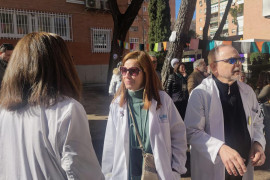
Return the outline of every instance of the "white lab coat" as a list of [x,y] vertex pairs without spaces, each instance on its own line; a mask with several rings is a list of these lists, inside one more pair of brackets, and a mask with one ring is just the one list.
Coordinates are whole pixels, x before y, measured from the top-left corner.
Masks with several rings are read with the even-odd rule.
[[46,108],[39,106],[28,106],[17,111],[8,111],[0,108],[0,180],[41,180],[45,179],[64,180],[100,180],[104,178],[94,150],[92,145],[88,122],[85,111],[81,104],[75,100],[68,98],[50,107]]
[[[219,92],[215,82],[212,78],[212,76],[210,76],[203,80],[201,84],[192,91],[186,111],[185,122],[187,129],[187,135],[188,143],[192,145],[191,152],[191,176],[193,180],[221,180],[225,179],[225,167],[223,164],[221,159],[218,154],[219,149],[224,143],[224,129],[222,105],[219,96]],[[250,134],[252,142],[256,141],[260,143],[264,149],[265,146],[265,141],[263,133],[263,118],[259,116],[259,107],[256,96],[251,87],[244,83],[237,81],[244,109],[246,115],[248,130]],[[249,162],[247,169],[249,170],[243,175],[243,180],[253,180],[253,168]],[[251,115],[251,124],[248,120]]]
[[[160,180],[180,180],[180,174],[184,174],[186,171],[185,165],[186,159],[186,151],[187,147],[186,140],[186,133],[185,126],[172,100],[164,91],[160,91],[160,95],[162,106],[156,111],[157,102],[153,99],[149,111],[149,124],[150,142],[154,157],[156,167],[158,174]],[[102,164],[102,171],[104,174],[106,180],[125,180],[128,178],[129,156],[129,132],[127,108],[126,104],[122,107],[119,106],[119,98],[111,103],[104,144]],[[175,169],[178,173],[177,173],[171,169]]]
[[109,93],[110,95],[114,95],[117,91],[119,88],[120,87],[122,78],[120,72],[116,74],[111,75],[113,76],[112,77],[109,88]]

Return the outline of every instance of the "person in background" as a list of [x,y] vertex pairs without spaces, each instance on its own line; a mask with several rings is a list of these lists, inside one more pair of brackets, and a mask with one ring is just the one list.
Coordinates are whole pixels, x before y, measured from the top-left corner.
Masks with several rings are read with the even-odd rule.
[[79,102],[81,95],[81,85],[72,60],[67,47],[64,41],[60,36],[50,33],[41,32],[37,33],[31,33],[23,37],[16,46],[10,60],[4,76],[0,93],[0,142],[1,146],[0,153],[0,179],[10,179],[14,180],[23,179],[53,179],[57,180],[76,179],[85,179],[100,180],[104,179],[101,169],[91,142],[88,120],[84,108]]
[[[185,127],[182,119],[172,101],[170,97],[162,90],[161,83],[157,76],[150,59],[149,55],[143,51],[135,51],[127,54],[123,59],[123,66],[120,68],[123,81],[120,88],[110,106],[110,110],[106,129],[102,160],[102,170],[106,179],[121,180],[133,179],[134,180],[141,180],[143,161],[143,157],[142,150],[147,153],[153,154],[155,167],[159,179],[166,180],[180,180],[180,175],[186,172],[185,164],[186,160],[186,152],[187,146],[186,142]],[[136,136],[135,126],[138,130],[138,133],[143,147],[140,147],[139,142]]]
[[5,43],[0,46],[0,85],[1,85],[2,80],[8,63],[11,55],[13,51],[14,47],[12,44]]
[[157,69],[157,64],[158,64],[156,56],[153,54],[149,54],[151,60],[154,68],[156,72],[159,79],[160,81],[161,79],[161,74]]
[[239,81],[246,83],[246,76],[244,72],[242,71],[241,70],[239,77]]
[[204,75],[206,74],[204,73],[207,73],[207,67],[205,61],[204,63],[204,59],[200,59],[196,60],[193,64],[193,69],[194,69],[192,73],[189,75],[188,80],[188,90],[189,94],[190,94],[192,90],[200,84],[205,77],[208,77]]
[[241,65],[245,59],[240,57],[236,49],[228,45],[220,45],[209,52],[208,59],[212,74],[202,81],[202,83],[193,90],[190,96],[187,108],[185,120],[187,131],[187,136],[188,142],[191,146],[191,180],[253,180],[253,176],[254,166],[261,166],[265,161],[264,149],[265,145],[265,139],[263,133],[263,118],[260,113],[260,108],[254,92],[252,88],[246,84],[238,81],[241,69]]
[[171,65],[174,70],[175,66],[177,66],[179,63],[180,62],[179,59],[175,58],[174,57],[171,61]]
[[117,65],[117,68],[114,68],[113,73],[113,75],[110,83],[109,90],[109,95],[114,96],[117,91],[119,88],[121,84],[122,79],[120,71],[121,64],[122,65],[120,61]]
[[184,120],[186,108],[189,96],[187,88],[187,74],[185,68],[185,64],[183,63],[178,63],[178,64],[174,66],[174,73],[169,76],[167,84],[166,91],[170,97],[171,97],[181,116]]
[[270,71],[266,72],[261,72],[261,74],[264,73],[264,76],[260,75],[261,78],[259,83],[258,81],[258,86],[259,84],[263,87],[260,91],[258,97],[257,97],[262,106],[264,114],[264,131],[266,140],[266,144],[265,151],[266,159],[265,163],[262,168],[266,169],[270,169]]

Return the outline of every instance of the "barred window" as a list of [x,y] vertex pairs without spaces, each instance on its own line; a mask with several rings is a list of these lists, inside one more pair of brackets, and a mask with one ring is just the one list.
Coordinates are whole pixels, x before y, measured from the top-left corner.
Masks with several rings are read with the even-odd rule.
[[131,26],[129,30],[135,32],[139,31],[138,30],[138,26]]
[[55,33],[59,35],[66,40],[72,40],[71,27],[71,15],[37,12],[33,11],[17,10],[12,10],[0,8],[0,37],[13,38],[20,38],[24,35],[32,32],[41,31]]
[[97,53],[106,53],[111,51],[111,34],[112,30],[111,29],[97,28],[91,28],[91,38],[92,52]]
[[129,39],[130,43],[139,43],[139,38],[131,38]]

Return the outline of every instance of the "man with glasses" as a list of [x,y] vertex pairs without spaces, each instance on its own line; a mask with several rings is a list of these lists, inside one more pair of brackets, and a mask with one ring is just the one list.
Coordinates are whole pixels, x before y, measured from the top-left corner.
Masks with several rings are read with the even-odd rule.
[[236,49],[231,46],[225,45],[221,45],[210,51],[208,56],[208,60],[212,73],[212,75],[202,81],[202,83],[194,89],[190,97],[186,111],[185,122],[187,130],[187,135],[188,143],[192,146],[191,151],[191,176],[193,180],[252,180],[254,166],[260,166],[264,164],[265,158],[264,152],[265,142],[263,131],[263,118],[260,113],[260,109],[254,91],[245,83],[238,81],[239,75],[244,58],[240,57]]
[[1,84],[6,68],[9,60],[14,48],[12,44],[9,44],[5,43],[0,46],[0,84]]

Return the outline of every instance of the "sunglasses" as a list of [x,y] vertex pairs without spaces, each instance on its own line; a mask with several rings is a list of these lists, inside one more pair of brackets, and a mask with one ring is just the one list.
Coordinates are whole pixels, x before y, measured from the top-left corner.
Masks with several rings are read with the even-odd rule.
[[121,68],[120,66],[120,71],[123,76],[125,76],[127,73],[128,71],[130,75],[133,76],[138,76],[139,72],[142,71],[140,68],[136,67],[132,67],[128,69],[128,68],[122,66]]
[[245,61],[245,57],[240,57],[236,58],[232,58],[221,60],[214,61],[217,62],[223,61],[230,64],[234,64],[238,62],[238,61],[242,63],[246,62]]

